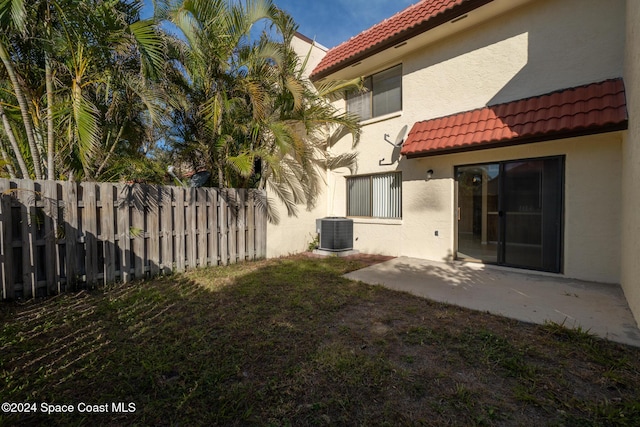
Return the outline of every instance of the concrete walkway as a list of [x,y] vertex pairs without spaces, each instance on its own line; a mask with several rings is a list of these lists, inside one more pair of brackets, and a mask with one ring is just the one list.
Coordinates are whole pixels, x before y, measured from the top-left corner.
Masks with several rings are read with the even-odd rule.
[[558,276],[524,272],[520,270],[462,262],[442,263],[406,257],[400,257],[347,274],[347,278],[371,284],[380,284],[392,289],[408,292],[428,299],[501,315],[527,322],[536,323],[551,321],[573,328],[580,327],[584,330],[609,340],[640,347],[640,332],[632,315],[620,286],[562,278]]

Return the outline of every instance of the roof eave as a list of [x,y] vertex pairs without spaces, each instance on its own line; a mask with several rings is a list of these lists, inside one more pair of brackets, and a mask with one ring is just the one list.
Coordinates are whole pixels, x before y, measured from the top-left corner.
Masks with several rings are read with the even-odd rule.
[[311,81],[317,81],[367,58],[437,27],[446,23],[489,3],[494,0],[471,0],[452,8],[420,24],[399,33],[381,42],[323,70],[316,73],[312,73],[310,77]]

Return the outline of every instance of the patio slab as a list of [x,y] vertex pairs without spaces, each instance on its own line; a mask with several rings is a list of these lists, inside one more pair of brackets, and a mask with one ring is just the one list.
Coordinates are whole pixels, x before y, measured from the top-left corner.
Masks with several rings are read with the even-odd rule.
[[619,285],[597,283],[564,278],[557,275],[529,273],[514,269],[455,261],[446,263],[406,257],[400,257],[349,273],[345,277],[371,284],[378,284],[393,289],[410,293],[433,300],[500,315],[527,322],[542,324],[546,321],[552,321],[573,328],[579,327],[586,331],[609,340],[640,347],[640,332]]

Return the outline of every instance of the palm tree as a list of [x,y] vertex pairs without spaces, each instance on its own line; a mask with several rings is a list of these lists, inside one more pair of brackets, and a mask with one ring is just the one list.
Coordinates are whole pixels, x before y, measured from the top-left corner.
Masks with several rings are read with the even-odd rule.
[[64,0],[31,0],[27,10],[24,0],[5,0],[0,3],[0,57],[4,66],[0,73],[0,100],[5,140],[11,144],[12,159],[18,165],[22,175],[42,179],[44,170],[48,179],[71,175],[92,179],[112,174],[118,168],[114,161],[123,161],[117,154],[126,153],[144,162],[144,150],[152,133],[147,130],[161,120],[159,112],[165,103],[154,85],[164,62],[164,41],[153,20],[140,20],[142,1]]
[[[35,142],[34,129],[29,109],[29,103],[22,84],[23,80],[16,68],[12,56],[9,51],[11,41],[9,37],[13,34],[24,36],[27,28],[26,13],[26,8],[23,0],[13,0],[0,3],[0,27],[3,31],[2,37],[0,37],[0,59],[2,62],[13,92],[12,94],[17,102],[24,126],[23,131],[28,141],[29,149],[33,162],[32,164],[36,179],[42,179],[42,171],[40,161],[40,154]],[[5,121],[4,107],[2,113],[5,133],[12,144],[16,139],[15,133]],[[24,176],[26,169],[21,168]],[[22,53],[18,51],[13,57]],[[15,150],[16,156],[20,153]]]
[[[243,2],[192,0],[185,0],[175,7],[166,9],[166,16],[182,33],[185,41],[174,40],[174,52],[179,53],[180,67],[174,70],[172,82],[183,91],[185,105],[175,110],[172,141],[183,161],[195,169],[206,168],[213,171],[212,184],[222,187],[269,188],[285,205],[290,215],[295,215],[299,204],[314,205],[324,170],[329,167],[354,166],[355,154],[332,158],[328,153],[332,133],[346,130],[354,135],[354,146],[359,138],[358,119],[338,112],[329,101],[329,94],[353,87],[356,81],[315,88],[303,75],[303,66],[289,44],[297,28],[292,19],[269,0],[247,0]],[[271,25],[256,38],[254,27],[261,21]]]

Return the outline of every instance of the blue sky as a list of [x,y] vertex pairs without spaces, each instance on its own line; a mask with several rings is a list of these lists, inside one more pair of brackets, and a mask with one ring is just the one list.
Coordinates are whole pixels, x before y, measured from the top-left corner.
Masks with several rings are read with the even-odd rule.
[[[299,32],[325,46],[330,48],[335,46],[375,24],[418,1],[419,0],[274,0],[277,5],[292,15],[299,26]],[[150,0],[145,0],[145,14],[151,14],[152,10]]]

